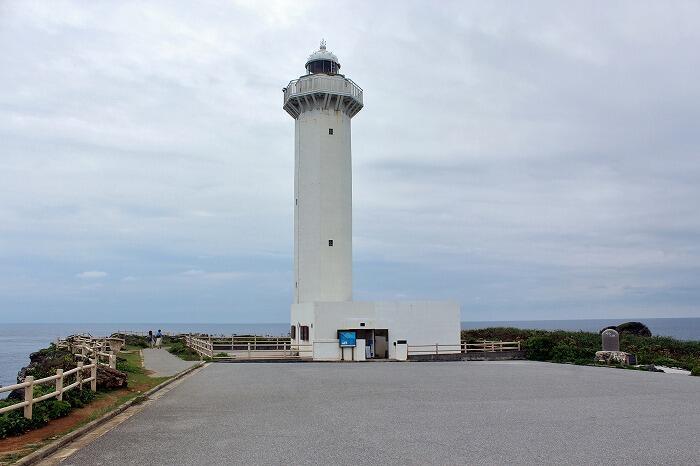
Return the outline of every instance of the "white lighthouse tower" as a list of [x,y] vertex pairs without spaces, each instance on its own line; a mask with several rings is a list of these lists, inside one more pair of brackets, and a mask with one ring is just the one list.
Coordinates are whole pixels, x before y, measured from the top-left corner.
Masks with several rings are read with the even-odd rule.
[[378,358],[400,358],[409,340],[413,344],[459,344],[459,306],[453,303],[427,302],[352,302],[352,199],[351,120],[363,107],[363,90],[340,72],[341,65],[337,57],[326,49],[325,41],[321,41],[320,48],[310,55],[305,65],[306,74],[290,82],[284,89],[283,108],[295,121],[294,248],[294,299],[291,309],[291,336],[301,355],[323,360]]
[[326,43],[322,41],[319,50],[310,55],[306,63],[307,74],[291,82],[284,90],[284,109],[295,119],[294,296],[294,303],[321,301],[350,301],[352,297],[352,180],[351,157],[351,118],[362,109],[362,89],[348,78],[339,74],[340,64],[337,57],[326,49]]

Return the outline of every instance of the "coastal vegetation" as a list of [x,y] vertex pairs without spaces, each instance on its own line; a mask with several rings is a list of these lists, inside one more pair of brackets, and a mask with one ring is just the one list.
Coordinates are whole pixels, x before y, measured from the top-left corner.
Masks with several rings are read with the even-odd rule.
[[[117,370],[102,366],[98,368],[98,392],[93,392],[86,387],[82,390],[75,389],[64,393],[63,400],[50,399],[34,404],[32,420],[24,418],[22,409],[11,411],[0,415],[0,439],[4,439],[0,444],[0,464],[23,456],[40,447],[50,438],[62,435],[83,425],[97,418],[130,400],[141,396],[147,391],[170,377],[151,377],[148,371],[142,367],[140,353],[141,344],[134,340],[135,345],[125,346],[117,357]],[[65,370],[75,367],[78,359],[68,351],[52,345],[30,355],[31,363],[20,371],[18,379],[28,375],[40,378],[55,374],[55,369],[61,368]],[[34,397],[53,391],[54,387],[49,384],[34,386]],[[12,394],[10,399],[0,401],[1,407],[23,401],[20,394]],[[126,385],[117,387],[109,383],[119,378],[120,374],[126,378]]]
[[197,352],[185,345],[185,343],[181,341],[177,340],[173,340],[170,344],[166,349],[172,354],[177,356],[184,360],[189,361],[196,361],[200,360],[200,356]]
[[[555,330],[556,331],[523,329],[507,327],[494,327],[462,331],[462,340],[472,344],[481,341],[520,341],[528,359],[542,361],[588,365],[593,363],[596,351],[601,350],[601,335],[596,332],[571,331]],[[638,365],[656,365],[681,368],[692,371],[694,375],[700,375],[700,341],[682,341],[667,337],[653,336],[642,336],[621,331],[620,336],[620,350],[636,355]]]

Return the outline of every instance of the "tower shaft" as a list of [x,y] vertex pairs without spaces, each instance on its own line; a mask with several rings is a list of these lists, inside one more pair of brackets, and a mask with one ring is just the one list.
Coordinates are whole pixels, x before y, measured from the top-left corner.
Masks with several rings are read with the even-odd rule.
[[295,264],[295,302],[332,301],[348,301],[352,299],[352,184],[351,161],[351,121],[349,116],[341,110],[315,108],[303,112],[295,121]]

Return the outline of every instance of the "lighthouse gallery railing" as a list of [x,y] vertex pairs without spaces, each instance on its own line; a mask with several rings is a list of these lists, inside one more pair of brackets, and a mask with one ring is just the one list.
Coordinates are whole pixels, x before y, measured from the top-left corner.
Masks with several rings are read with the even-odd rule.
[[351,79],[340,76],[318,75],[308,75],[295,80],[291,81],[285,89],[284,94],[284,104],[291,98],[316,93],[331,93],[348,96],[356,99],[359,103],[363,104],[363,90],[356,84]]

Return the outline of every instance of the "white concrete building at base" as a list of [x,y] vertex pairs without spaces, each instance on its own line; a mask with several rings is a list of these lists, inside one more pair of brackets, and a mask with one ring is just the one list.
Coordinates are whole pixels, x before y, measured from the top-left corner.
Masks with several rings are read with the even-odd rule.
[[[460,309],[457,303],[438,301],[386,301],[371,302],[350,301],[346,302],[316,302],[293,304],[291,313],[293,341],[302,346],[307,353],[313,352],[313,359],[326,361],[380,359],[406,359],[401,355],[402,345],[453,345],[459,349],[460,341]],[[338,333],[343,331],[355,331],[358,344],[353,348],[341,348]]]
[[400,302],[352,302],[352,197],[351,120],[363,107],[363,90],[339,71],[341,66],[336,56],[322,42],[320,48],[310,56],[306,63],[306,74],[290,82],[283,90],[283,108],[295,121],[294,240],[294,303],[291,309],[291,333],[293,345],[298,345],[301,353],[316,360],[362,360],[375,358],[406,359],[408,345],[454,345],[459,349],[460,337],[460,309],[457,303],[430,301]]

